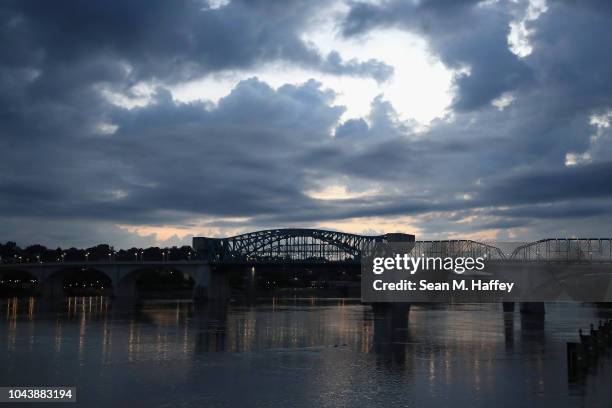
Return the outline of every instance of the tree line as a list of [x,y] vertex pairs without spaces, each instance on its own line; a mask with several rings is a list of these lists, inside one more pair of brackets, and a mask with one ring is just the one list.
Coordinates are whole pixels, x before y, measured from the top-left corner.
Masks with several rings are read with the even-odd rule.
[[87,262],[116,261],[120,262],[135,261],[139,262],[146,261],[184,261],[196,259],[197,254],[190,246],[172,247],[162,248],[158,247],[121,249],[117,250],[107,244],[101,244],[89,248],[81,249],[72,247],[64,249],[60,247],[53,249],[37,244],[22,248],[12,241],[8,241],[4,244],[0,244],[0,263],[27,263],[40,262],[44,263],[55,262]]

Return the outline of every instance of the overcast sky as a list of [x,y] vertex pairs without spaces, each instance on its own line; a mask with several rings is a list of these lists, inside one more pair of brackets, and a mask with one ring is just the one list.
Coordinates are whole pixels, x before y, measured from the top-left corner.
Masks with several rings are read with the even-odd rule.
[[558,1],[425,1],[210,0],[60,1],[4,0],[0,4],[0,241],[82,246],[105,242],[120,247],[190,243],[192,235],[225,236],[263,228],[316,227],[359,233],[411,232],[419,239],[457,238],[519,240],[572,236],[612,237],[612,2],[604,0]]

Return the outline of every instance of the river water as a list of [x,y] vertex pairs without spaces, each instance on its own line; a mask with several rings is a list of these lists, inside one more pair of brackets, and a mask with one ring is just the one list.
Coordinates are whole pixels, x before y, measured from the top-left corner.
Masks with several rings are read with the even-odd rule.
[[355,301],[336,299],[271,300],[257,305],[199,306],[180,301],[153,301],[136,305],[122,305],[101,297],[68,298],[60,303],[45,303],[36,298],[0,299],[0,386],[76,386],[78,406],[97,407],[395,407],[610,407],[612,403],[612,357],[602,357],[579,383],[569,383],[566,368],[566,341],[577,341],[577,329],[612,316],[612,310],[577,304],[548,304],[545,318],[522,318],[520,312],[502,314],[501,305],[411,306],[408,325],[392,324],[390,319]]

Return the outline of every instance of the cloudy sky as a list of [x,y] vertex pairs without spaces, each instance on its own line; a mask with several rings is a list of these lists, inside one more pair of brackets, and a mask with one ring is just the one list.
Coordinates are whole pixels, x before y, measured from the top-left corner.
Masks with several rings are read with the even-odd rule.
[[318,227],[359,233],[412,232],[422,239],[455,238],[526,240],[555,236],[612,237],[612,23],[612,4],[604,0],[426,1],[211,0],[49,1],[7,0],[0,2],[0,220],[0,241],[82,246],[105,242],[118,246],[189,243],[192,235],[223,236],[272,227]]

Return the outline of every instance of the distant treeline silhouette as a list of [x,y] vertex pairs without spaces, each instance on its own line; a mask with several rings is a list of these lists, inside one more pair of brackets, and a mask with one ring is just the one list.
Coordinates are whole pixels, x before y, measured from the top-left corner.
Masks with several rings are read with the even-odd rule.
[[135,248],[116,250],[111,246],[103,244],[84,249],[72,248],[63,249],[59,247],[55,249],[50,249],[42,245],[32,245],[22,249],[14,242],[10,241],[0,245],[0,263],[65,262],[89,262],[112,261],[126,262],[133,261],[183,261],[195,259],[196,254],[190,246],[159,248],[161,247]]

